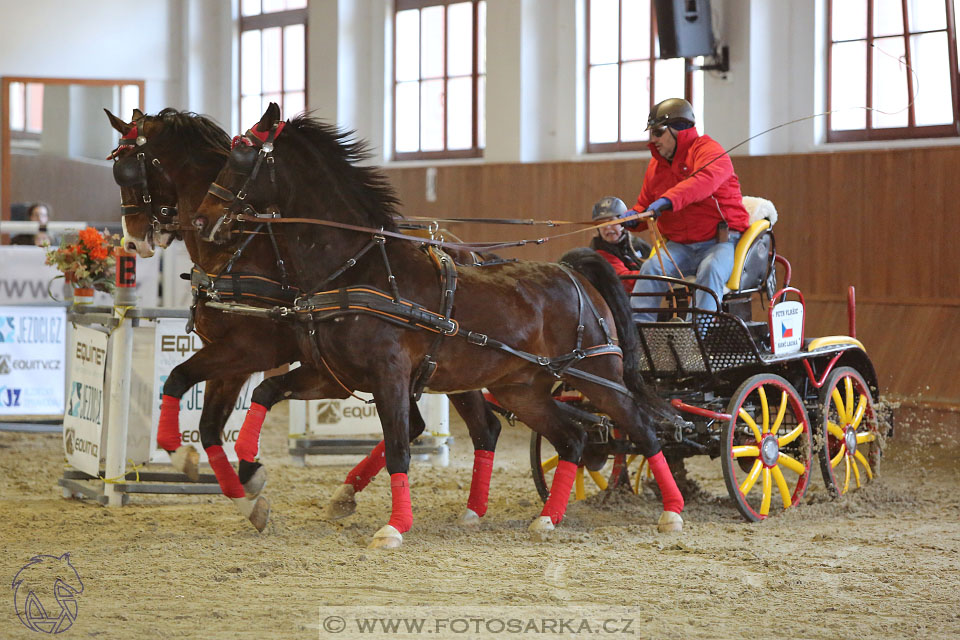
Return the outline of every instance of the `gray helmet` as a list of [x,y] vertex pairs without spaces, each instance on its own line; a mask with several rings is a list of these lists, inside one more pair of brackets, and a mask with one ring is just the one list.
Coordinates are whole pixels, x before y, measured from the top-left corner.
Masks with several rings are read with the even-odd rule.
[[627,212],[628,209],[622,200],[613,196],[605,196],[595,203],[592,212],[592,220],[596,221],[602,219],[619,217]]
[[684,99],[680,98],[673,98],[662,101],[653,106],[649,114],[646,129],[648,130],[654,127],[665,126],[672,126],[680,123],[684,123],[688,126],[680,128],[687,128],[696,124],[695,114],[690,103]]

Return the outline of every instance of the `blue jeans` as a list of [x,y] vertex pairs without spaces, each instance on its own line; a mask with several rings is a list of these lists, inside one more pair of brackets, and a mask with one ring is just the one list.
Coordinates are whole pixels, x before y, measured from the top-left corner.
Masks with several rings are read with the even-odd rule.
[[[696,283],[713,290],[721,300],[726,283],[732,274],[736,244],[740,237],[740,233],[730,231],[727,243],[719,243],[714,239],[696,243],[684,244],[667,241],[667,249],[673,260],[664,254],[662,260],[666,273],[661,268],[661,260],[654,256],[646,260],[640,270],[641,275],[665,275],[679,278],[674,261],[685,277],[696,273]],[[643,279],[638,279],[635,284],[633,291],[637,293],[665,293],[670,289],[667,283]],[[694,304],[698,308],[713,311],[717,308],[714,299],[707,292],[696,291]],[[657,302],[657,298],[650,296],[631,297],[632,308],[652,308]],[[640,322],[654,322],[657,318],[657,313],[634,313],[634,320]]]

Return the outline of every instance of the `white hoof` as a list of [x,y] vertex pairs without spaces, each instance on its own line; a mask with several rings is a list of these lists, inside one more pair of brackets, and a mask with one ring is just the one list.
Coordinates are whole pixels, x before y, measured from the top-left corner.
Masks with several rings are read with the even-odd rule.
[[172,466],[178,471],[184,473],[192,481],[197,481],[199,478],[199,454],[195,448],[191,445],[180,445],[170,456]]
[[472,527],[477,527],[480,523],[480,516],[476,512],[469,508],[467,508],[465,512],[460,519],[460,524],[465,526]]
[[683,521],[680,515],[671,511],[663,511],[658,521],[658,530],[663,533],[668,532],[678,532],[682,531],[683,525]]
[[547,540],[555,529],[555,527],[550,517],[546,516],[540,516],[533,521],[532,521],[528,528],[534,540],[539,541],[543,541]]
[[384,525],[374,536],[368,548],[399,548],[402,544],[402,534],[396,528],[391,525]]
[[265,486],[267,478],[265,467],[260,466],[246,483],[243,484],[246,497],[252,499],[257,497],[262,491]]
[[263,531],[268,521],[270,512],[270,506],[268,501],[264,497],[260,496],[255,499],[246,497],[240,498],[233,498],[232,500],[242,515],[248,519],[260,533]]
[[355,491],[352,484],[341,484],[326,507],[325,512],[326,519],[334,520],[343,518],[353,514],[356,510]]

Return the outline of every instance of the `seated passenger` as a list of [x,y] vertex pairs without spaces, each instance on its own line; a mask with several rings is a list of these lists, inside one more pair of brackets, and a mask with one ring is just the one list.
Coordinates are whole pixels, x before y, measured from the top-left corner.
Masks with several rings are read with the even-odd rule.
[[[618,276],[638,274],[642,261],[649,255],[650,247],[642,239],[633,237],[625,230],[623,225],[608,225],[597,230],[597,235],[591,241],[590,248],[596,251],[611,264]],[[606,196],[595,204],[592,211],[592,219],[595,224],[614,219],[628,214],[628,208],[618,197]],[[628,295],[633,291],[634,281],[625,279],[622,283]]]
[[[654,211],[659,232],[665,237],[667,250],[672,258],[646,260],[640,274],[678,276],[677,267],[686,275],[696,274],[696,283],[711,289],[722,299],[725,285],[732,273],[736,242],[749,223],[748,215],[743,205],[741,189],[730,158],[721,146],[708,136],[697,134],[692,107],[686,100],[676,98],[657,103],[649,113],[647,128],[650,132],[652,158],[647,168],[637,203],[625,216],[644,211]],[[638,280],[633,291],[639,293],[668,292],[668,284],[649,280]],[[699,309],[717,310],[713,298],[705,292],[697,291],[695,305]],[[630,299],[634,308],[652,307],[651,297],[637,296]],[[655,322],[657,313],[635,313],[635,321]],[[639,221],[629,221],[626,226],[637,229]]]

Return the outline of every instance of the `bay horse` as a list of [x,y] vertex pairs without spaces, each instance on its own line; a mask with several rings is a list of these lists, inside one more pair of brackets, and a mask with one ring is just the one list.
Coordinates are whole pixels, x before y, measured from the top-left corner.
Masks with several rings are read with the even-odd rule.
[[[239,477],[222,455],[222,431],[243,383],[251,373],[272,368],[298,360],[299,351],[294,341],[278,330],[274,321],[227,314],[209,307],[202,295],[195,306],[194,327],[205,346],[172,371],[164,386],[158,442],[169,454],[177,469],[196,479],[199,458],[192,446],[181,444],[178,419],[179,398],[198,381],[208,380],[200,426],[201,439],[224,495],[229,496],[248,519],[262,532],[268,519],[269,505],[260,493],[265,481],[265,471],[256,460],[260,427],[268,410],[281,399],[347,398],[351,393],[324,371],[305,365],[286,374],[265,379],[254,391],[243,429],[245,436],[235,447],[240,458]],[[188,225],[208,186],[229,156],[230,137],[208,117],[166,108],[154,117],[135,110],[133,121],[128,124],[107,111],[111,124],[123,137],[114,156],[114,175],[121,189],[125,243],[143,258],[152,257],[156,246],[166,247],[175,239],[183,239],[191,258],[204,274],[216,274],[224,265],[221,254],[197,239],[197,232]],[[475,470],[463,523],[476,524],[485,512],[493,455],[501,425],[479,392],[450,395],[450,400],[467,424],[480,464]],[[355,493],[363,489],[384,465],[382,442],[350,472],[328,507],[328,515],[341,518],[355,510]],[[253,242],[233,264],[232,275],[259,278],[258,283],[277,282],[281,278],[275,262],[261,259],[264,252],[273,258],[272,247],[265,237]],[[415,404],[411,406],[412,439],[423,433],[424,422]],[[269,299],[269,284],[255,292]],[[247,353],[252,345],[265,346],[254,354]]]
[[487,388],[498,402],[552,443],[560,457],[548,500],[529,528],[539,537],[554,529],[564,515],[577,466],[586,444],[586,431],[569,418],[550,393],[559,379],[580,391],[634,441],[649,461],[664,500],[658,526],[662,530],[681,530],[683,501],[664,459],[653,423],[667,411],[640,379],[639,336],[632,323],[627,297],[609,264],[589,249],[575,250],[563,256],[567,265],[519,261],[459,269],[453,276],[448,261],[397,233],[394,193],[385,176],[373,167],[360,165],[363,146],[344,133],[305,114],[282,123],[278,106],[273,102],[246,136],[251,146],[237,145],[190,222],[224,256],[231,255],[254,225],[268,221],[280,228],[287,251],[283,257],[302,293],[295,304],[277,311],[277,317],[292,318],[285,334],[298,337],[301,361],[325,367],[352,387],[373,394],[381,421],[386,449],[386,466],[391,476],[392,510],[389,521],[373,535],[372,547],[398,547],[413,521],[409,485],[409,408],[424,365],[433,363],[428,390],[441,393]]

